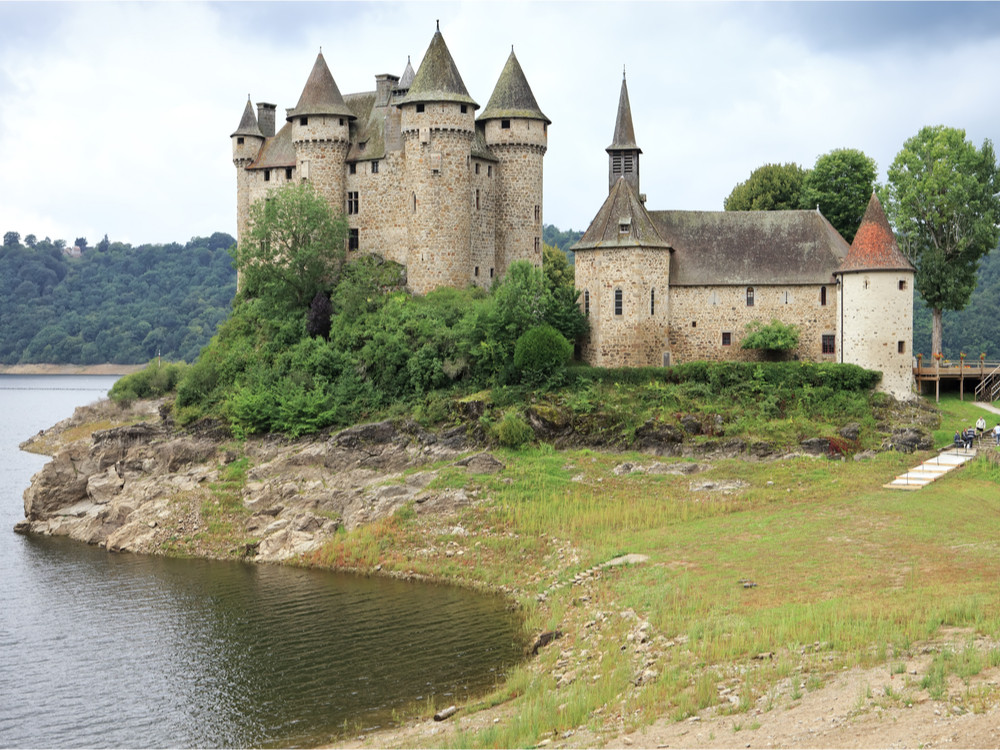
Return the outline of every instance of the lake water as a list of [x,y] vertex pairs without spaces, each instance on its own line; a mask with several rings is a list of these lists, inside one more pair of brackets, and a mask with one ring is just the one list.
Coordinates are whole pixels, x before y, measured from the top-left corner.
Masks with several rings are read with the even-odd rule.
[[518,617],[506,610],[503,600],[447,587],[349,576],[285,567],[114,554],[69,540],[19,536],[10,529],[23,517],[22,491],[47,459],[18,451],[18,442],[71,414],[74,407],[103,397],[115,378],[82,376],[0,376],[0,747],[280,747],[316,745],[344,732],[356,733],[391,724],[394,716],[434,700],[438,706],[461,702],[493,686],[522,655],[523,637]]

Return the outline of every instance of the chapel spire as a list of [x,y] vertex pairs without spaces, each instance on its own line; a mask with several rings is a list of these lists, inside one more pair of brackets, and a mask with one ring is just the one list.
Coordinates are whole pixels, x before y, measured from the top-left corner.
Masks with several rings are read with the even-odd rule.
[[613,141],[606,150],[609,155],[609,194],[619,177],[623,177],[633,188],[640,195],[639,170],[639,156],[642,152],[636,143],[624,69]]

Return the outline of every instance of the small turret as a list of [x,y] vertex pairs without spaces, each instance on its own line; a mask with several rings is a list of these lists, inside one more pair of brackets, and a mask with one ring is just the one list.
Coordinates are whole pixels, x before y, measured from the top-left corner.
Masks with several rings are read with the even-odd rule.
[[265,138],[259,127],[249,95],[240,123],[236,130],[231,134],[233,154],[233,161],[236,166],[242,168],[250,164],[256,157]]
[[613,141],[606,150],[609,155],[609,194],[614,187],[619,177],[623,177],[632,187],[637,195],[641,196],[639,177],[639,156],[642,152],[636,143],[624,69]]

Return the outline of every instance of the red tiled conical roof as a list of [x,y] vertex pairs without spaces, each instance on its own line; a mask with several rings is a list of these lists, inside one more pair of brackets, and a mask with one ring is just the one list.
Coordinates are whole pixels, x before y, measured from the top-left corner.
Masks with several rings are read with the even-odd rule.
[[860,226],[851,245],[848,253],[837,272],[846,272],[870,270],[901,270],[914,271],[913,267],[900,250],[882,207],[875,194],[873,193]]

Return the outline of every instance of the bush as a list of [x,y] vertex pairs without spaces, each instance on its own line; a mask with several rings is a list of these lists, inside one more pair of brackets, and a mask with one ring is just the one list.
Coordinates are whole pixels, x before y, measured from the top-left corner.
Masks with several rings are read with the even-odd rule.
[[109,398],[117,403],[124,404],[137,399],[159,398],[174,391],[185,372],[186,366],[182,363],[159,364],[153,360],[142,370],[125,376],[116,381],[109,392]]
[[799,341],[799,328],[793,324],[784,324],[777,320],[772,320],[770,324],[764,325],[758,321],[752,321],[746,325],[747,335],[742,342],[741,347],[748,350],[761,350],[771,353],[786,353],[797,348]]
[[530,426],[516,409],[509,409],[495,427],[496,438],[502,446],[513,448],[519,448],[534,439],[534,433]]
[[514,365],[520,375],[522,382],[535,385],[550,381],[565,370],[566,364],[572,356],[573,346],[564,336],[551,326],[546,324],[529,329],[517,339],[514,352]]

